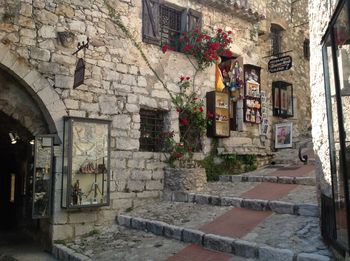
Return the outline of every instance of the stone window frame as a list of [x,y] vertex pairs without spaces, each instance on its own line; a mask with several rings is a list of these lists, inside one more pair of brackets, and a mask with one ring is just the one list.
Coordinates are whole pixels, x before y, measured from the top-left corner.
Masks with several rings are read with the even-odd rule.
[[[142,40],[143,42],[160,46],[166,44],[167,44],[175,48],[178,52],[178,46],[174,45],[174,41],[180,34],[184,32],[188,32],[196,28],[201,30],[202,26],[202,13],[195,10],[189,8],[185,8],[166,2],[162,0],[142,0]],[[169,28],[164,20],[167,20],[165,16],[162,24],[161,19],[162,13],[164,16],[169,15],[168,20],[179,19],[182,21],[173,22]],[[169,31],[172,31],[175,38],[168,39]]]
[[303,50],[304,58],[308,60],[310,59],[310,40],[306,38],[303,43]]
[[278,24],[272,23],[271,24],[270,30],[271,48],[271,55],[276,56],[282,53],[282,40],[283,32],[285,31],[283,27]]

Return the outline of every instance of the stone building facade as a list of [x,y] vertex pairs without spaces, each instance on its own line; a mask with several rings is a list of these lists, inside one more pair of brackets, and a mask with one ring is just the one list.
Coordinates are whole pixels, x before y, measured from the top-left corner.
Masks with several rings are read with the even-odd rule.
[[[118,212],[162,196],[164,159],[163,153],[139,151],[140,127],[140,108],[166,111],[166,123],[179,135],[178,116],[169,96],[141,56],[140,52],[120,28],[113,22],[112,15],[117,14],[144,51],[154,69],[174,93],[179,91],[176,83],[181,75],[193,77],[194,69],[183,54],[174,51],[163,54],[160,47],[142,42],[142,0],[121,0],[107,1],[116,13],[111,13],[104,1],[76,0],[49,1],[35,0],[5,0],[0,3],[0,68],[1,72],[0,97],[0,111],[17,121],[34,136],[38,134],[57,134],[58,140],[63,140],[63,117],[70,116],[112,120],[111,131],[110,205],[104,207],[79,210],[68,210],[61,208],[62,182],[62,143],[56,142],[54,149],[55,163],[53,191],[53,214],[49,221],[40,221],[42,230],[47,232],[52,240],[71,238],[91,231],[95,225],[113,223]],[[219,28],[233,31],[234,41],[231,48],[235,56],[242,56],[244,63],[261,67],[261,89],[266,92],[266,106],[269,125],[267,136],[260,136],[258,124],[243,123],[242,106],[237,105],[237,120],[241,122],[241,130],[231,132],[231,137],[219,140],[220,153],[256,154],[267,160],[274,148],[273,124],[286,121],[293,122],[294,149],[310,131],[310,119],[308,85],[308,61],[303,55],[302,48],[308,32],[305,20],[307,10],[305,0],[294,3],[287,1],[240,1],[229,3],[213,0],[208,1],[168,0],[174,5],[199,11],[203,16],[203,29],[209,31]],[[281,52],[291,51],[294,66],[288,71],[271,74],[266,70],[271,53],[270,24],[276,24],[283,28]],[[286,119],[272,116],[272,82],[276,80],[290,82],[294,87],[294,117]],[[208,91],[214,90],[215,75],[214,66],[197,74],[194,90],[203,98]],[[74,75],[78,58],[85,58],[85,75],[84,84],[73,90]],[[72,56],[78,42],[87,41],[88,36],[90,41],[88,49]],[[203,152],[195,156],[199,158],[210,151],[211,139],[204,137],[203,142]]]

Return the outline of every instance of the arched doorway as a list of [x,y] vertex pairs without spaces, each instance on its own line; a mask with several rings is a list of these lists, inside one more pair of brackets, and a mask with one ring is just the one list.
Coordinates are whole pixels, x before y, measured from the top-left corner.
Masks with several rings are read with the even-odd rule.
[[[33,218],[33,209],[35,205],[34,180],[34,146],[33,141],[38,135],[47,134],[51,132],[45,116],[37,101],[24,85],[10,73],[0,68],[0,161],[1,165],[0,176],[0,234],[4,236],[10,235],[11,239],[15,235],[22,239],[24,234],[39,242],[50,243],[49,224],[50,215],[46,211],[44,219]],[[52,182],[46,186],[52,188]]]

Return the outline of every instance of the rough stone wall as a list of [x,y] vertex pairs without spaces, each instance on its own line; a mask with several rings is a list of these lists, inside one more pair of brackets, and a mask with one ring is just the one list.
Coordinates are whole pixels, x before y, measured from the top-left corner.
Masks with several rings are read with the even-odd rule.
[[[62,0],[58,1],[28,0],[17,1],[7,0],[4,5],[0,5],[0,40],[9,47],[15,55],[22,58],[45,78],[64,104],[66,113],[71,116],[108,119],[112,120],[111,185],[111,205],[96,210],[68,211],[61,209],[61,167],[62,147],[55,147],[56,164],[55,177],[55,203],[53,223],[53,239],[63,239],[83,234],[91,230],[94,225],[113,222],[117,213],[122,210],[140,204],[146,200],[160,197],[163,187],[163,171],[162,154],[158,153],[139,152],[140,122],[139,108],[151,108],[169,111],[168,116],[170,128],[179,134],[177,114],[170,101],[170,97],[141,58],[138,51],[111,20],[108,12],[102,0]],[[252,30],[257,30],[256,23],[249,19],[239,18],[222,9],[206,6],[204,1],[168,0],[173,4],[194,9],[203,13],[204,29],[211,31],[220,27],[226,30],[232,30],[234,34],[234,43],[231,50],[236,54],[243,56],[244,62],[262,67],[262,90],[265,90],[269,101],[271,97],[271,75],[266,73],[267,59],[263,57],[270,51],[269,28],[272,19],[265,21],[265,34],[260,37],[250,35]],[[162,55],[160,47],[142,43],[142,47],[155,69],[173,92],[179,91],[176,83],[181,75],[193,77],[194,69],[183,54],[171,52]],[[267,138],[260,137],[258,125],[244,124],[242,132],[232,132],[232,138],[220,140],[221,150],[243,153],[265,153],[271,150],[272,127]],[[142,39],[141,0],[115,0],[110,2],[121,16],[123,22],[139,43]],[[214,89],[214,68],[210,68],[196,76],[195,89],[200,97],[204,98],[206,92]],[[290,19],[290,5],[288,1],[280,7],[272,9],[262,0],[255,1],[254,8],[265,15],[280,11],[280,19],[285,18]],[[75,66],[79,57],[84,57],[86,62],[85,83],[76,89],[72,89]],[[86,41],[86,37],[90,37],[90,48],[73,57],[77,42]],[[290,44],[299,39],[299,33],[295,33],[295,38],[289,31],[286,43]],[[289,80],[296,84],[296,77],[300,82],[299,86],[308,86],[299,75]],[[209,152],[210,139],[203,138],[204,152]],[[300,113],[298,117],[307,122],[308,118]],[[297,58],[293,57],[295,62],[293,68],[297,66]],[[273,113],[269,111],[270,123]],[[49,111],[55,114],[55,108]],[[14,6],[10,10],[7,6]],[[299,71],[306,70],[300,67]]]
[[317,165],[317,171],[316,171],[319,189],[326,195],[331,196],[331,177],[329,151],[328,134],[328,127],[325,103],[324,77],[323,70],[321,40],[326,30],[335,7],[336,1],[331,1],[309,0],[309,7],[310,33],[310,48],[311,52],[310,67],[312,117],[312,132],[314,147],[316,153]]

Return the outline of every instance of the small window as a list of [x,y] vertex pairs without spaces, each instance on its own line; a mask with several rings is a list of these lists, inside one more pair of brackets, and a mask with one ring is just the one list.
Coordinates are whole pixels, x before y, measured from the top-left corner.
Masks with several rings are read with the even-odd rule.
[[303,48],[304,58],[308,60],[309,60],[310,56],[310,43],[309,39],[305,39],[304,43],[303,44]]
[[195,29],[196,28],[201,29],[202,17],[201,13],[198,12],[191,9],[182,8],[165,2],[160,3],[160,0],[143,0],[143,22],[142,29],[143,41],[151,44],[162,45],[166,44],[177,49],[177,40],[182,32],[187,32]]
[[277,55],[281,53],[282,51],[282,36],[283,28],[278,25],[274,24],[272,24],[271,27],[271,51],[272,55]]
[[161,140],[159,140],[160,135],[164,130],[164,116],[165,112],[157,110],[151,110],[141,109],[140,112],[141,123],[140,130],[140,151],[147,151],[158,152],[162,151],[163,147]]

